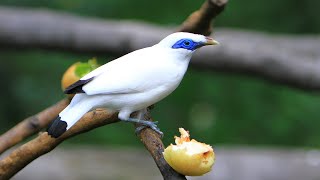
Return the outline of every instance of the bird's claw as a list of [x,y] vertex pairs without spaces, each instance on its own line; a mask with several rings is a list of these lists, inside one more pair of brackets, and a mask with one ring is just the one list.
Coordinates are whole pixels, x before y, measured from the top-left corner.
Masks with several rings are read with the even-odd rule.
[[148,125],[142,125],[136,128],[135,133],[137,135],[144,129],[148,127],[149,127],[153,130],[160,135],[161,138],[163,138],[163,134],[164,135],[162,131],[158,128],[156,124],[159,122],[150,122],[150,125],[148,122]]
[[155,122],[142,120],[133,118],[129,118],[129,119],[123,121],[137,123],[143,125],[139,127],[138,127],[135,132],[136,134],[140,133],[140,131],[147,127],[149,127],[159,134],[161,137],[162,139],[163,135],[163,131],[162,133],[159,128],[157,126],[158,122],[157,121]]
[[145,126],[141,125],[143,126],[139,126],[135,129],[135,133],[136,135],[140,134],[141,131],[147,127]]

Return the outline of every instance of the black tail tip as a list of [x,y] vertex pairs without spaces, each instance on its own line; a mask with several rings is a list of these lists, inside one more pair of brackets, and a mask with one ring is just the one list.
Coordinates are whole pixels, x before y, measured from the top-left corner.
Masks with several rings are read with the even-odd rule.
[[67,129],[66,130],[67,126],[67,122],[62,120],[61,119],[59,116],[49,125],[47,130],[48,134],[49,135],[55,138],[57,138],[63,134]]

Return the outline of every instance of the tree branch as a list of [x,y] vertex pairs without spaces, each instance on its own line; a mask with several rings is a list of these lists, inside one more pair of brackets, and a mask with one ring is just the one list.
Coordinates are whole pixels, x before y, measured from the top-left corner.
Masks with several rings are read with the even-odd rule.
[[244,31],[221,30],[215,34],[222,43],[219,47],[213,49],[205,48],[200,53],[195,55],[191,64],[198,69],[207,69],[215,71],[231,72],[247,74],[256,77],[260,77],[277,83],[308,91],[316,91],[320,90],[320,36],[300,36],[278,35],[270,35],[261,33]]
[[[164,158],[163,154],[164,150],[165,149],[161,139],[160,135],[151,129],[149,128],[145,128],[142,130],[137,134],[141,141],[145,146],[145,147],[149,152],[153,158],[162,175],[165,180],[186,180],[185,176],[178,173],[168,164]],[[141,111],[133,115],[140,119],[144,119],[147,120],[152,121],[152,118],[150,114],[150,110],[149,108]],[[134,126],[137,128],[142,126],[138,124],[137,124]]]
[[52,106],[33,116],[27,118],[2,135],[0,137],[0,154],[4,152],[6,150],[20,142],[26,138],[38,132],[45,127],[47,127],[50,122],[69,104],[69,99],[64,99]]
[[[57,13],[46,10],[32,9],[27,10],[16,8],[0,7],[0,46],[20,48],[32,47],[66,50],[70,50],[82,52],[106,53],[120,55],[154,44],[174,30],[171,28],[166,28],[142,23],[125,21],[110,21],[79,17],[73,15]],[[316,91],[320,89],[320,36],[315,36],[271,35],[262,33],[241,31],[221,30],[215,30],[215,35],[221,43],[220,47],[210,48],[202,48],[193,58],[191,65],[196,68],[218,71],[242,73],[264,78],[279,83],[293,87],[309,91]],[[200,32],[206,34],[212,30],[208,30],[208,21],[206,17],[212,13],[205,13],[201,10],[189,17],[189,22],[197,24],[207,30],[202,31],[191,28],[184,24],[183,27],[193,32]],[[199,23],[192,18],[199,16],[199,14],[203,14],[204,20]],[[208,7],[204,3],[203,7]],[[216,0],[217,3],[222,1]],[[216,1],[212,0],[211,3]]]
[[62,142],[67,139],[74,136],[91,130],[104,125],[116,122],[118,122],[117,113],[112,113],[105,109],[98,109],[88,113],[82,118],[71,128],[60,137],[58,138],[53,138],[46,133],[41,133],[38,137],[27,143],[21,146],[15,150],[6,157],[0,161],[0,179],[9,179],[27,165],[35,159],[49,152]]
[[201,7],[201,8],[190,15],[187,19],[177,31],[189,32],[206,35],[210,35],[212,32],[212,22],[216,16],[218,16],[224,9],[227,3],[227,0],[207,0]]

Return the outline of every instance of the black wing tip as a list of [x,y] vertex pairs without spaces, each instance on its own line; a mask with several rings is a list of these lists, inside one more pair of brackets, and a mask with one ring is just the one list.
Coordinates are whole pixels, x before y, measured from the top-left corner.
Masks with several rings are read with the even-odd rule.
[[64,93],[66,94],[70,94],[85,93],[82,88],[83,86],[92,80],[93,80],[94,77],[91,77],[91,78],[84,80],[79,80],[65,89]]
[[66,130],[67,126],[67,122],[62,120],[60,120],[62,119],[58,116],[49,126],[47,130],[48,134],[49,135],[55,138],[57,138],[61,136],[67,129]]
[[64,94],[71,94],[84,93],[84,90],[83,92],[82,87],[74,87],[76,88],[72,87],[69,89],[67,88],[64,92]]

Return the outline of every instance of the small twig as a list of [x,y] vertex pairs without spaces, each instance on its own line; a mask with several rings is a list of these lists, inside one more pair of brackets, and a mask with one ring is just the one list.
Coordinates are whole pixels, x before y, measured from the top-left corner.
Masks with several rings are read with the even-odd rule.
[[52,106],[33,116],[27,118],[12,128],[2,135],[0,137],[0,154],[23,140],[28,137],[38,132],[43,128],[47,126],[69,103],[69,101],[67,98],[60,101],[56,104]]
[[51,151],[62,142],[67,139],[74,136],[91,130],[104,125],[116,122],[118,121],[117,114],[109,111],[105,109],[98,109],[93,111],[86,114],[83,118],[59,138],[53,138],[47,134],[47,132],[41,134],[36,138],[21,146],[12,152],[6,157],[0,161],[0,179],[9,179],[31,162],[35,159]]

